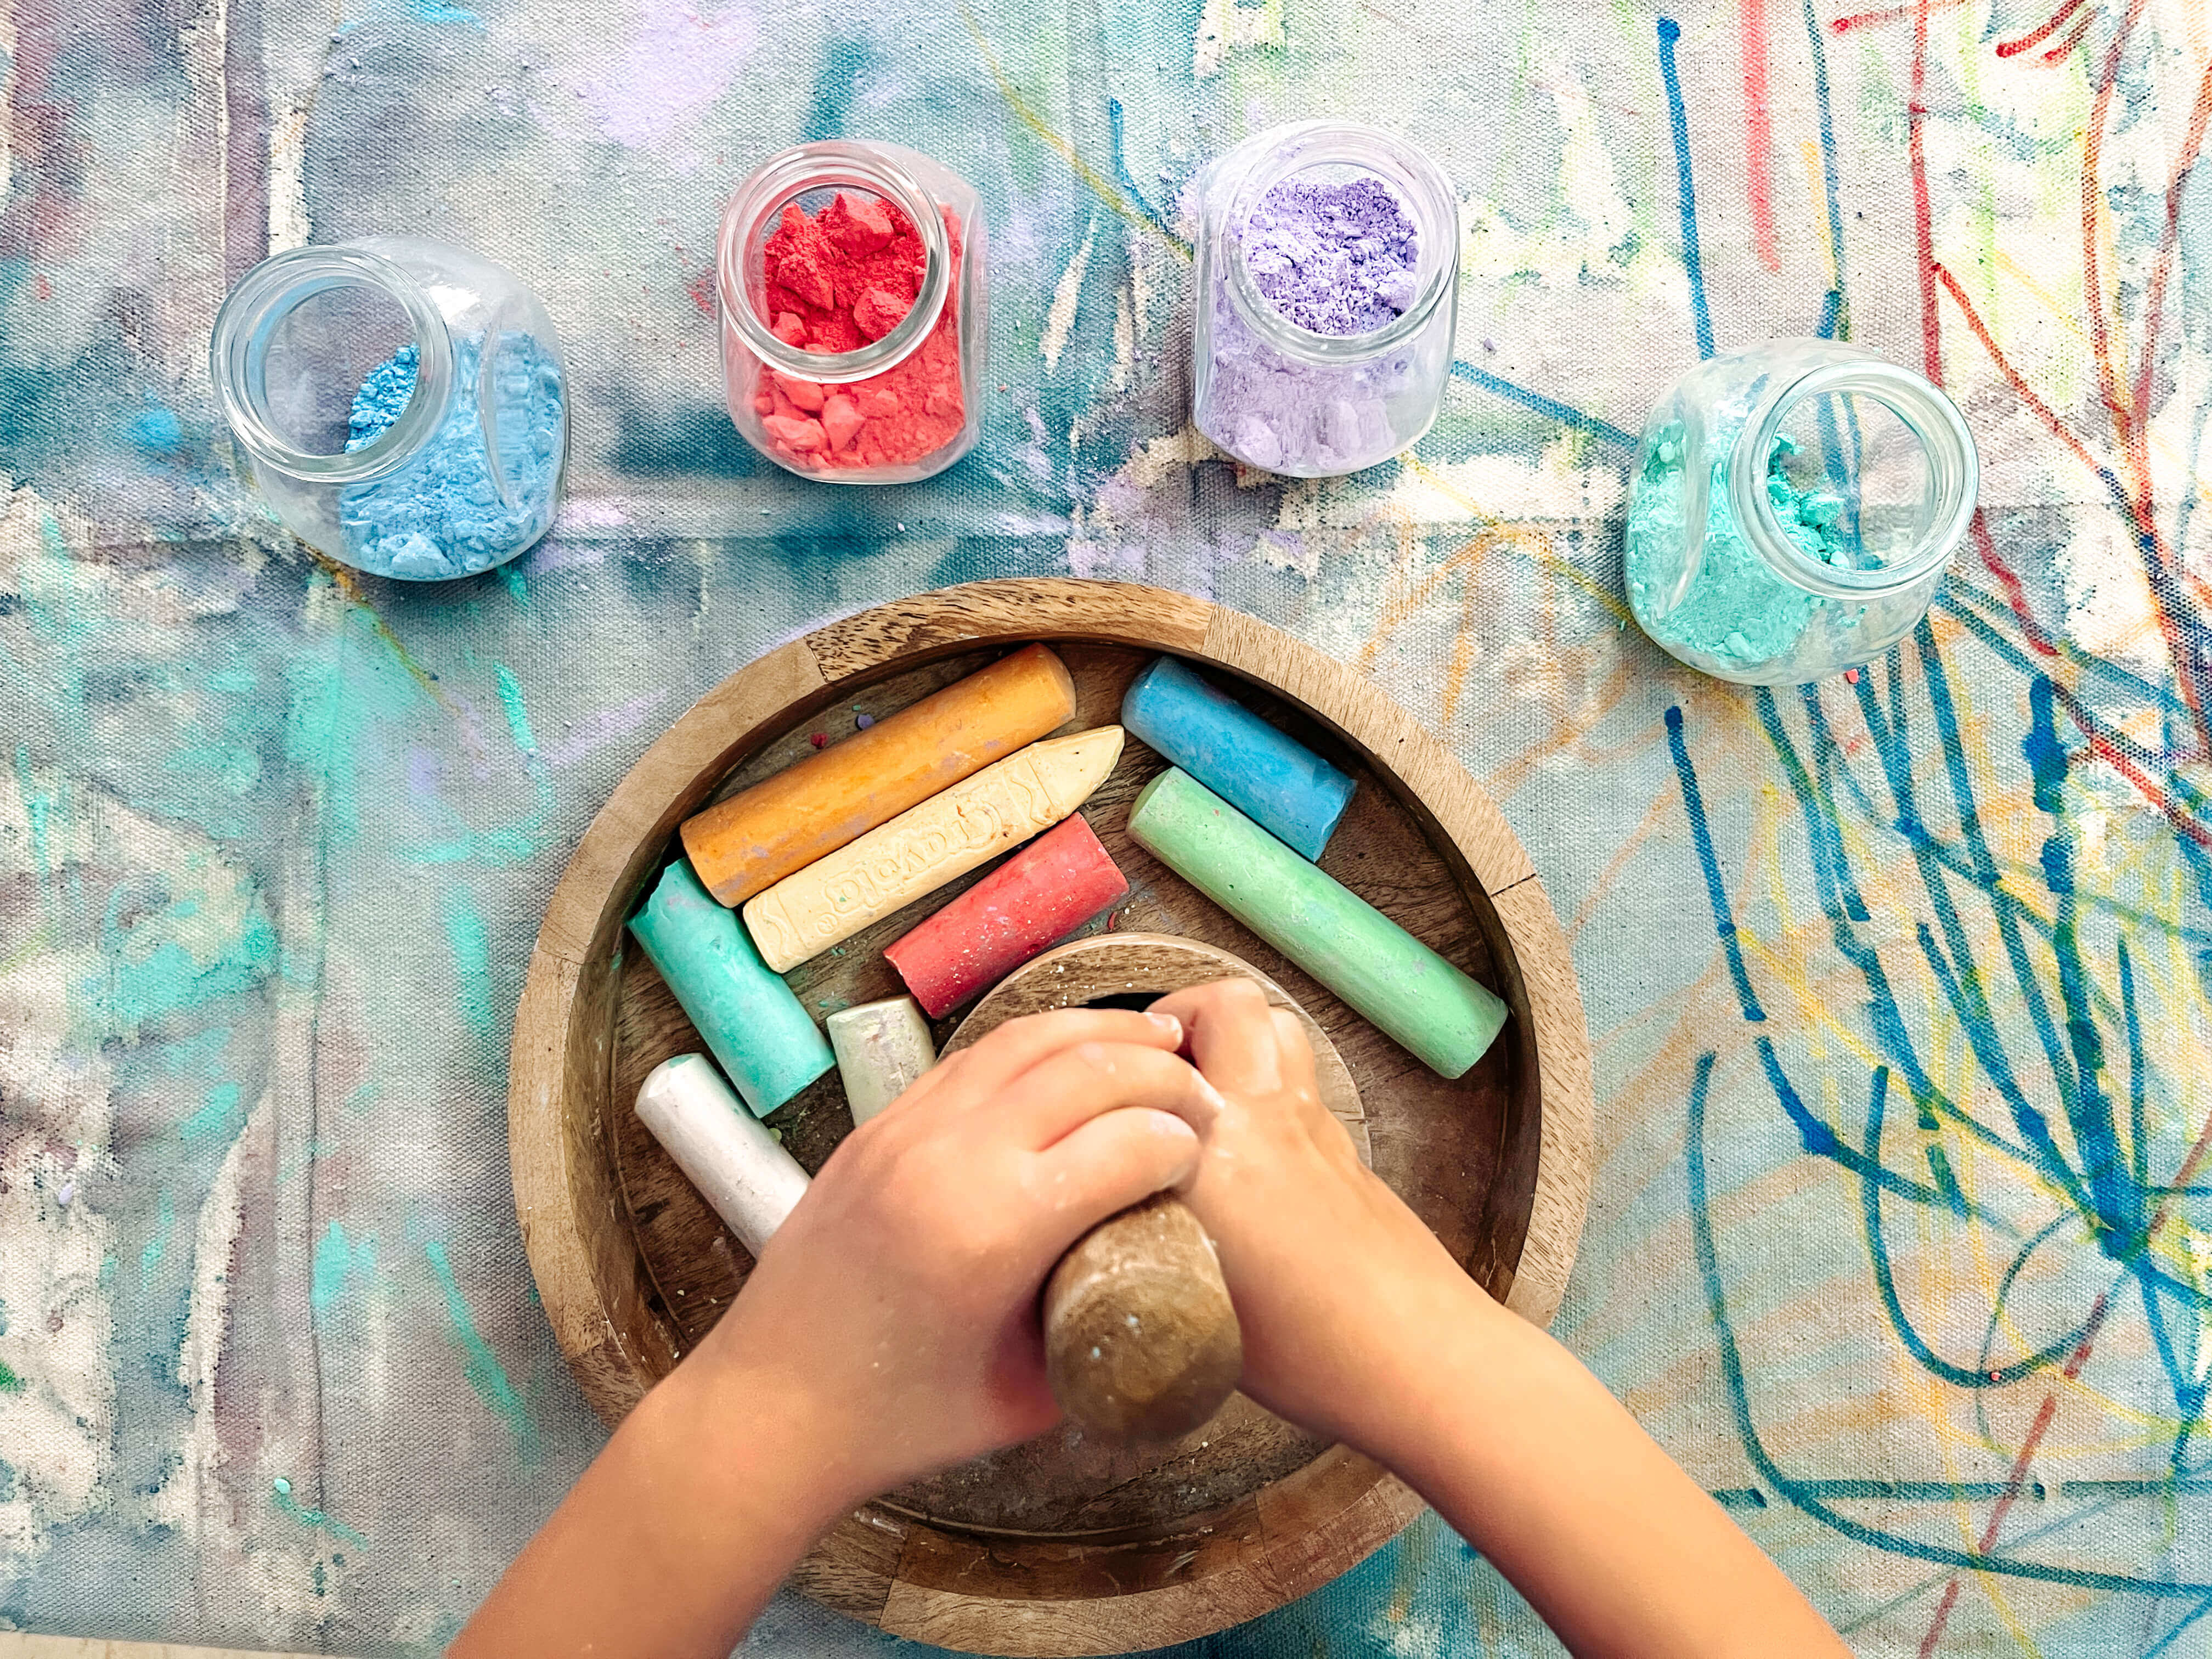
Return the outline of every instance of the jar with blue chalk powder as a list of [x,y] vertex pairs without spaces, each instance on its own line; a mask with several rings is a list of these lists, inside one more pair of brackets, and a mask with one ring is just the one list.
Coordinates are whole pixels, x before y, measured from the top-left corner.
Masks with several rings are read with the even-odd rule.
[[568,441],[567,385],[557,337],[543,305],[511,272],[469,252],[420,240],[379,237],[288,251],[256,265],[235,287],[216,319],[210,355],[214,390],[256,488],[294,533],[335,559],[373,574],[409,580],[448,580],[490,569],[516,557],[544,537],[554,517]]
[[1957,408],[1926,379],[1843,342],[1784,338],[1703,362],[1684,376],[1656,405],[1644,434],[1630,489],[1625,553],[1626,590],[1636,619],[1657,644],[1689,666],[1741,684],[1803,684],[1872,660],[1895,646],[1923,617],[1966,532],[1978,495],[1978,462],[1972,437]]

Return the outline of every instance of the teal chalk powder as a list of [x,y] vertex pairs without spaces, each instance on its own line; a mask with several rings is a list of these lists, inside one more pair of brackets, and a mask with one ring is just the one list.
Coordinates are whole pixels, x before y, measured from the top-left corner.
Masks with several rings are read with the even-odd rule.
[[[550,527],[566,434],[565,390],[559,364],[532,334],[513,330],[500,334],[489,376],[483,374],[483,336],[454,341],[452,387],[446,417],[422,447],[395,471],[343,490],[337,507],[349,560],[368,572],[409,580],[444,580],[487,570],[529,548]],[[417,349],[410,343],[373,370],[362,384],[349,412],[348,450],[360,450],[376,440],[398,420],[416,390]]]
[[1804,685],[1875,660],[1906,637],[1928,611],[1973,511],[1979,471],[1971,435],[1955,407],[1923,378],[1839,341],[1784,338],[1699,362],[1658,398],[1644,426],[1628,489],[1623,575],[1634,617],[1654,642],[1689,667],[1737,684]]
[[[1627,568],[1631,600],[1638,619],[1658,643],[1717,657],[1747,670],[1787,656],[1824,608],[1851,612],[1858,608],[1811,592],[1779,578],[1745,538],[1730,506],[1725,477],[1728,453],[1724,450],[1703,478],[1693,479],[1686,469],[1686,436],[1679,422],[1663,430],[1649,449],[1632,499],[1627,530]],[[1823,563],[1849,568],[1855,544],[1838,529],[1843,506],[1834,496],[1798,489],[1787,476],[1786,463],[1799,452],[1793,440],[1778,436],[1768,455],[1765,488],[1784,534]],[[1693,495],[1701,496],[1705,518],[1700,563],[1685,585]]]

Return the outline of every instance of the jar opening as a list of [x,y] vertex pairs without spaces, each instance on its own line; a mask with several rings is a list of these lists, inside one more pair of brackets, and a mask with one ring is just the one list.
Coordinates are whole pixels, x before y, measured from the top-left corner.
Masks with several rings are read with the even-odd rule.
[[[833,141],[799,147],[775,159],[747,179],[725,215],[718,252],[717,294],[725,328],[759,360],[781,373],[816,383],[845,384],[884,373],[912,355],[935,326],[951,289],[952,247],[941,209],[912,173],[866,145]],[[902,275],[848,307],[834,305],[831,291],[803,292],[810,307],[841,313],[836,327],[808,327],[796,311],[770,314],[767,260],[769,241],[787,223],[799,237],[825,236],[843,257],[867,259],[896,247],[896,239],[910,235],[920,241],[920,282]],[[850,318],[849,346],[843,318]]]
[[434,430],[446,404],[451,374],[451,343],[442,319],[427,295],[396,264],[356,248],[309,247],[276,256],[249,272],[224,302],[210,341],[211,375],[226,421],[256,461],[302,480],[341,483],[377,477],[396,467]]
[[[1231,294],[1246,325],[1285,354],[1312,362],[1335,364],[1364,362],[1395,349],[1418,333],[1450,288],[1457,269],[1458,207],[1447,179],[1429,156],[1379,130],[1355,123],[1309,122],[1285,127],[1269,152],[1256,159],[1237,189],[1227,215],[1226,273]],[[1340,190],[1364,179],[1379,183],[1412,227],[1416,258],[1410,281],[1389,297],[1397,314],[1362,332],[1329,332],[1308,327],[1279,307],[1265,289],[1273,284],[1268,270],[1254,268],[1267,224],[1297,195]]]
[[1974,443],[1954,405],[1925,379],[1890,363],[1868,361],[1827,364],[1775,388],[1757,402],[1733,455],[1729,485],[1735,515],[1754,549],[1785,580],[1827,596],[1865,598],[1909,586],[1943,567],[1961,538],[1978,496],[1978,471]]

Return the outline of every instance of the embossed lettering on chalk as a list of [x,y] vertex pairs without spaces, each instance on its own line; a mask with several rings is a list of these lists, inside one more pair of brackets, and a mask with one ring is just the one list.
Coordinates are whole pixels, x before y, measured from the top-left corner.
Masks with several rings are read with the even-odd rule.
[[744,920],[769,967],[781,973],[1066,817],[1077,808],[1110,772],[1122,748],[1121,728],[1111,726],[1033,744],[933,797],[757,896],[743,907]]

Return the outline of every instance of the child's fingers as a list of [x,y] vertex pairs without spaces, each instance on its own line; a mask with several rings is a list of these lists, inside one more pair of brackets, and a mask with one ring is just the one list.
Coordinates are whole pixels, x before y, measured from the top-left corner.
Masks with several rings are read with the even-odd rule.
[[1093,1224],[1120,1210],[1187,1179],[1196,1168],[1200,1153],[1200,1138],[1180,1116],[1142,1106],[1111,1109],[1086,1121],[1038,1156],[1040,1191],[1049,1208],[1049,1224],[1041,1242],[1055,1257]]
[[1034,1151],[1050,1147],[1099,1115],[1123,1107],[1148,1107],[1171,1113],[1203,1134],[1223,1107],[1220,1097],[1194,1067],[1166,1049],[1112,1042],[1085,1042],[1048,1055],[1005,1087],[990,1109],[1018,1144]]
[[1048,1056],[1084,1042],[1102,1042],[1147,1047],[1171,1054],[1181,1044],[1184,1034],[1180,1024],[1129,1010],[1066,1009],[1028,1016],[1005,1023],[966,1050],[962,1081],[975,1099],[984,1099]]
[[1181,990],[1154,1002],[1148,1012],[1176,1018],[1188,1031],[1188,1047],[1194,1063],[1222,1092],[1239,1096],[1272,1095],[1284,1085],[1283,1064],[1266,994],[1253,981],[1238,976]]

